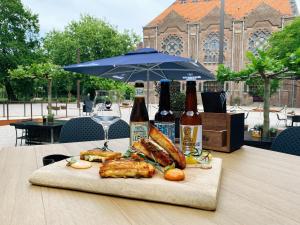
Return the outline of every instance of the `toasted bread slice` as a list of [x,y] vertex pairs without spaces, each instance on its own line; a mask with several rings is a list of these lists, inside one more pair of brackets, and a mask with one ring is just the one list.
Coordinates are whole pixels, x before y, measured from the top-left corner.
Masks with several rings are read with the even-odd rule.
[[155,127],[152,125],[151,124],[149,135],[152,139],[154,141],[159,145],[166,151],[167,151],[175,162],[177,167],[181,169],[184,169],[186,166],[186,162],[184,154],[174,145],[170,139],[161,132]]
[[80,152],[80,159],[92,162],[103,162],[106,160],[118,159],[120,158],[122,154],[119,152],[115,152],[105,151],[98,149],[94,149],[92,150],[84,151]]
[[142,139],[137,142],[134,142],[133,147],[138,151],[142,153],[148,158],[153,160],[157,162],[164,167],[169,165],[173,163],[173,161],[171,157],[170,157],[168,153],[164,152],[164,150],[158,145],[153,141],[148,139]]
[[150,164],[144,161],[139,161],[120,159],[122,160],[111,160],[104,163],[100,166],[100,170],[99,173],[102,178],[125,178],[129,177],[134,178],[150,178],[154,175],[155,171],[155,168]]

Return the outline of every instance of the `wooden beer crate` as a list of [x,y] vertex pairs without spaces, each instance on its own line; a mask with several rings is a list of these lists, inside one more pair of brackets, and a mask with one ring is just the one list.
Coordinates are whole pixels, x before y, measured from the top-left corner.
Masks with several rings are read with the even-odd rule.
[[244,113],[201,113],[202,122],[203,128],[203,149],[207,149],[212,150],[226,152],[231,152],[238,149],[243,145],[244,141]]

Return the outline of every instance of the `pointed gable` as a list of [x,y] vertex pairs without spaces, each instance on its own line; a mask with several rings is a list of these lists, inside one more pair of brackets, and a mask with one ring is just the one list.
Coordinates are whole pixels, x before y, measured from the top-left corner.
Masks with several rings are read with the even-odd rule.
[[264,20],[269,22],[274,26],[281,26],[282,21],[281,20],[281,14],[280,12],[269,5],[264,3],[261,3],[261,4],[257,6],[257,8],[248,15],[247,16],[246,22],[245,25],[247,27],[253,27],[257,21],[257,18],[262,18],[259,20]]
[[176,27],[181,31],[185,31],[187,30],[186,21],[185,22],[184,18],[174,11],[172,11],[164,18],[159,26],[159,30],[160,32],[164,32],[168,27]]

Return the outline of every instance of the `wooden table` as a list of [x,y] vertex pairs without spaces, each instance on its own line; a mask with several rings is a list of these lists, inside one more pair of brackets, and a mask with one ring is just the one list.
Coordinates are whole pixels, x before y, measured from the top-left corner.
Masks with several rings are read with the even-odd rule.
[[[217,153],[213,155],[223,158],[223,171],[217,211],[212,212],[171,205],[133,200],[115,197],[105,196],[66,190],[32,186],[28,182],[28,178],[34,170],[42,166],[42,156],[56,153],[76,155],[79,151],[102,145],[98,142],[74,143],[38,146],[30,146],[14,148],[4,148],[0,150],[0,225],[54,225],[58,224],[69,225],[87,225],[92,224],[96,225],[131,224],[143,225],[148,224],[162,225],[223,224],[233,225],[274,224],[282,225],[295,224],[300,224],[300,157],[250,147],[246,146],[239,150],[230,154]],[[110,146],[116,150],[124,149],[129,144],[127,139],[110,141]]]

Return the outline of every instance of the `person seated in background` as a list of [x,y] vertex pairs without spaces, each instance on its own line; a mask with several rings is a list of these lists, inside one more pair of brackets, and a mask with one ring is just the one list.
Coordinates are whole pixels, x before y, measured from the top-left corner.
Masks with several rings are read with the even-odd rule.
[[83,113],[84,111],[87,115],[89,112],[89,115],[92,111],[93,105],[93,101],[91,101],[90,97],[90,93],[88,93],[84,100],[83,109]]

